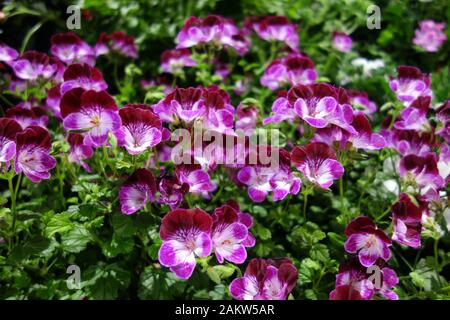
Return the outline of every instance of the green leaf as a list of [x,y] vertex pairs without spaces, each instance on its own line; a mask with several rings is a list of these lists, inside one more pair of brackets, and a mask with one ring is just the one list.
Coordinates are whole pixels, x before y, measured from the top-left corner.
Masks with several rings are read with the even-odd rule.
[[130,280],[131,273],[123,268],[117,263],[116,263],[105,266],[91,266],[84,275],[82,272],[82,288],[86,288],[88,292],[88,296],[93,299],[108,300],[117,299],[119,294],[118,293],[120,289],[128,287]]
[[92,241],[93,237],[89,230],[83,226],[77,225],[67,234],[62,236],[62,250],[70,252],[77,253],[85,249],[88,243]]
[[140,274],[140,280],[139,284],[138,295],[140,299],[171,299],[177,296],[177,295],[181,295],[187,283],[178,279],[171,273],[166,272],[162,270],[155,269],[152,267],[148,267]]
[[70,214],[63,212],[65,213],[55,214],[47,224],[45,228],[44,233],[47,238],[51,238],[54,234],[58,233],[63,234],[69,231],[73,228],[73,224],[70,220]]

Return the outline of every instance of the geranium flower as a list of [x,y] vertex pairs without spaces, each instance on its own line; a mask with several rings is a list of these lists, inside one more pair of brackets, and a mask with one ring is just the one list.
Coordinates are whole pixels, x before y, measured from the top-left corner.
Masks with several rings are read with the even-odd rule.
[[234,200],[230,200],[225,204],[233,208],[238,214],[238,222],[246,226],[247,228],[247,238],[242,241],[241,243],[246,247],[252,247],[256,244],[256,240],[254,236],[250,231],[249,229],[253,226],[253,218],[249,213],[243,212],[242,212],[238,203]]
[[67,140],[71,148],[68,157],[69,162],[76,163],[82,166],[87,172],[92,172],[89,166],[84,160],[91,158],[93,154],[93,150],[91,146],[86,146],[83,142],[84,138],[81,134],[75,133],[69,133]]
[[165,50],[161,55],[161,69],[165,72],[175,74],[182,72],[183,67],[190,67],[194,66],[198,63],[191,58],[191,54],[189,49],[175,49],[171,50]]
[[143,108],[139,105],[127,105],[118,111],[122,121],[122,126],[115,133],[118,140],[118,146],[124,146],[129,153],[133,155],[137,155],[142,153],[148,149],[157,145],[162,139],[162,127],[158,116],[151,111],[150,105],[148,109]]
[[160,116],[161,120],[169,123],[174,122],[177,118],[187,123],[191,122],[198,118],[202,117],[206,111],[202,97],[202,90],[199,88],[194,88],[177,88],[170,93],[163,99],[155,105],[153,106],[154,112]]
[[445,27],[445,23],[438,23],[432,20],[424,20],[419,22],[419,27],[415,31],[415,36],[413,39],[413,43],[419,46],[423,49],[428,52],[437,52],[443,43],[447,40],[447,36],[444,32]]
[[285,300],[293,289],[296,283],[298,275],[297,270],[290,260],[286,258],[278,260],[267,260],[254,258],[250,261],[243,277],[236,278],[231,283],[229,287],[230,293],[234,299],[241,300]]
[[20,107],[16,106],[8,109],[5,114],[6,118],[14,119],[20,126],[24,129],[30,126],[40,126],[46,128],[48,121],[48,117],[44,109],[39,107],[34,107],[27,109]]
[[369,267],[375,264],[380,257],[382,259],[387,262],[391,256],[391,252],[388,247],[391,246],[392,242],[386,234],[382,230],[378,229],[374,222],[369,217],[361,216],[350,222],[347,226],[345,232],[347,239],[344,245],[346,251],[350,253],[358,253],[359,260],[362,265],[366,267]]
[[443,105],[438,108],[436,112],[436,116],[440,123],[441,127],[436,132],[436,134],[444,138],[447,143],[450,143],[450,100],[447,100]]
[[230,98],[228,94],[223,90],[216,86],[212,85],[207,88],[203,89],[202,96],[204,101],[204,105],[206,109],[203,124],[204,128],[218,132],[233,135],[234,133],[233,129],[234,123],[234,107],[230,103]]
[[19,55],[17,51],[14,49],[4,44],[1,44],[0,42],[0,62],[5,62],[8,64],[17,59]]
[[377,111],[377,106],[374,102],[370,100],[368,95],[366,92],[356,91],[358,90],[349,89],[347,92],[349,96],[351,104],[358,109],[359,108],[367,115],[369,116],[373,114]]
[[22,172],[33,182],[37,183],[44,179],[50,179],[50,170],[56,166],[56,162],[55,158],[49,155],[51,148],[51,138],[49,132],[44,128],[37,126],[31,126],[22,131],[24,132],[17,133],[16,152],[15,162],[14,165],[16,173],[20,173]]
[[345,53],[350,52],[352,47],[352,39],[348,34],[341,32],[333,32],[332,37],[332,43],[334,48],[339,51]]
[[145,169],[138,169],[131,175],[128,178],[125,182],[120,188],[119,194],[119,198],[121,210],[122,213],[127,215],[132,214],[141,209],[149,202],[155,200],[156,188],[156,182],[151,172]]
[[45,102],[46,108],[51,111],[51,112],[55,117],[60,118],[61,116],[60,108],[61,94],[61,84],[59,84],[47,90],[47,96]]
[[126,57],[131,57],[129,58],[135,59],[138,57],[137,50],[134,37],[130,36],[129,36],[123,32],[117,31],[119,32],[114,32],[112,33],[110,38],[111,40],[110,45],[111,49],[121,54]]
[[404,109],[401,113],[399,119],[394,122],[394,128],[400,130],[408,130],[427,131],[431,127],[427,118],[427,113],[430,106],[431,97],[419,97],[412,102],[410,106]]
[[107,92],[103,91],[97,92],[92,90],[86,91],[80,88],[75,88],[65,93],[61,100],[61,114],[64,119],[63,123],[66,130],[85,130],[84,144],[94,147],[99,147],[105,144],[107,140],[109,132],[118,130],[121,125],[121,120],[118,114],[118,109],[114,100]]
[[215,190],[217,186],[211,181],[209,174],[202,169],[200,165],[194,164],[190,165],[186,164],[184,165],[180,165],[175,167],[175,173],[180,182],[189,185],[189,192],[196,193],[206,193],[211,192]]
[[396,79],[391,77],[389,83],[390,88],[396,95],[399,100],[409,104],[421,96],[431,96],[430,83],[430,77],[422,73],[418,68],[410,66],[399,66],[397,69],[398,75]]
[[19,123],[12,119],[0,118],[0,166],[5,162],[8,169],[9,165],[9,161],[13,159],[16,153],[16,136],[22,129]]
[[297,54],[288,55],[290,56],[275,60],[267,67],[260,81],[262,85],[274,90],[286,84],[296,85],[297,84],[301,84],[306,85],[314,83],[317,78],[317,73],[315,69],[313,61],[308,57]]
[[259,111],[257,107],[252,105],[247,105],[240,103],[236,109],[236,113],[237,119],[235,123],[235,126],[236,130],[249,131],[254,130],[256,127]]
[[100,91],[105,90],[109,87],[104,80],[102,74],[98,69],[87,64],[76,63],[68,66],[64,73],[63,80],[64,81],[61,85],[60,89],[62,94],[72,89],[77,88],[81,88],[85,90],[89,90]]
[[439,171],[437,165],[437,159],[435,153],[429,153],[423,156],[418,156],[414,154],[410,154],[402,158],[400,162],[400,166],[399,173],[402,178],[411,179],[416,182],[417,186],[420,188],[425,188],[430,187],[437,190],[445,186],[445,180],[439,175]]
[[394,129],[390,130],[381,130],[380,133],[384,136],[387,143],[387,146],[395,149],[403,156],[410,154],[414,154],[418,156],[423,156],[427,154],[431,151],[430,144],[433,138],[430,134],[424,133],[420,133],[416,131],[412,130],[399,130]]
[[335,289],[330,294],[330,300],[370,300],[378,293],[386,298],[393,300],[398,300],[397,294],[392,290],[398,283],[398,278],[394,270],[387,267],[380,268],[380,287],[376,288],[376,280],[373,282],[369,280],[370,275],[371,275],[365,267],[360,264],[357,258],[351,258],[339,266],[339,271],[336,277],[336,282]]
[[106,32],[102,32],[99,37],[95,46],[94,47],[95,55],[98,56],[106,54],[108,54],[110,50],[109,47],[109,42],[111,39],[111,38]]
[[287,93],[285,92],[279,93],[277,98],[274,102],[272,106],[272,115],[263,120],[263,125],[267,125],[269,123],[278,123],[286,120],[292,122],[298,117],[294,109],[294,104],[296,100],[295,87],[292,87]]
[[333,183],[333,180],[339,179],[344,173],[344,168],[337,160],[335,152],[330,147],[324,143],[314,142],[304,146],[294,148],[291,154],[291,160],[294,166],[310,181],[325,189],[330,187]]
[[401,193],[399,199],[392,207],[394,233],[392,237],[393,240],[405,245],[415,248],[419,248],[421,244],[422,216],[423,210],[414,204],[409,196],[405,193]]
[[92,66],[95,64],[95,57],[94,50],[85,42],[80,39],[75,33],[71,32],[65,33],[58,33],[52,36],[51,41],[51,53],[62,61],[67,64],[71,64],[75,62],[83,62],[88,64]]
[[298,51],[299,41],[297,30],[297,26],[289,21],[286,17],[282,16],[267,16],[253,22],[252,27],[259,37],[267,41],[279,41],[283,42],[291,49],[296,52]]
[[166,175],[161,178],[158,186],[159,188],[160,196],[158,199],[158,203],[165,204],[169,205],[171,209],[178,207],[183,200],[185,195],[189,190],[189,184],[180,182],[178,178],[174,176]]
[[211,236],[212,242],[216,257],[219,263],[221,263],[225,260],[238,264],[245,262],[247,255],[244,243],[248,236],[248,229],[246,225],[242,224],[239,220],[239,214],[232,206],[224,205],[215,209],[212,217],[213,221]]
[[212,247],[212,243],[210,235],[212,224],[212,217],[198,207],[194,209],[175,209],[164,216],[161,222],[160,233],[160,237],[163,242],[159,250],[158,257],[159,262],[164,266],[169,267],[172,272],[178,277],[182,279],[187,279],[191,277],[196,265],[196,256],[201,257],[208,257],[211,253]]
[[384,137],[379,134],[373,133],[371,126],[368,120],[363,113],[359,112],[355,114],[352,125],[356,131],[355,135],[350,134],[348,139],[353,145],[353,147],[358,149],[375,150],[382,149],[386,144]]
[[34,51],[25,51],[17,60],[12,63],[12,67],[17,77],[24,80],[35,80],[40,77],[47,79],[53,76],[57,70],[57,66],[52,62],[46,54],[40,52]]

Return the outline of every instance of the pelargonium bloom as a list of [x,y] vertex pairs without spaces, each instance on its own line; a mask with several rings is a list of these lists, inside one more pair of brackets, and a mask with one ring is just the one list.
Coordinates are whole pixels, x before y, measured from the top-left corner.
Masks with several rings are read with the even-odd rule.
[[72,89],[77,88],[81,88],[85,90],[89,90],[100,91],[105,90],[109,87],[104,80],[102,74],[98,69],[87,64],[76,63],[68,66],[64,73],[63,78],[63,82],[60,88],[62,94]]
[[99,147],[105,144],[108,138],[108,133],[119,129],[121,125],[121,120],[118,114],[118,109],[114,100],[107,92],[103,91],[97,92],[93,90],[84,91],[82,88],[75,88],[65,93],[61,100],[61,114],[64,119],[63,121],[64,127],[68,130],[85,130],[84,144],[95,147]]
[[149,202],[155,200],[156,188],[156,183],[155,179],[153,175],[149,170],[143,169],[138,169],[131,175],[128,178],[122,186],[120,187],[119,196],[121,211],[122,213],[127,215],[132,214],[141,209]]
[[70,146],[70,151],[68,157],[69,162],[76,163],[82,166],[87,172],[92,172],[89,166],[84,160],[91,158],[93,154],[93,150],[91,146],[88,146],[83,143],[84,138],[81,134],[77,133],[69,133],[67,140]]
[[352,125],[355,129],[357,133],[353,135],[349,135],[349,141],[352,142],[354,148],[360,149],[375,150],[382,149],[386,144],[384,137],[379,134],[373,132],[370,124],[368,120],[364,114],[359,112],[354,115]]
[[12,119],[4,118],[0,118],[0,165],[7,162],[7,168],[9,165],[9,161],[12,160],[15,155],[16,151],[16,136],[22,129],[19,123]]
[[306,179],[325,189],[330,187],[333,183],[333,180],[339,179],[344,173],[344,168],[337,160],[335,152],[329,146],[324,143],[318,142],[314,142],[304,146],[294,148],[291,154],[291,160],[294,166],[304,175]]
[[76,62],[83,62],[91,65],[95,65],[95,59],[94,50],[85,42],[80,39],[75,33],[71,32],[65,33],[58,33],[52,36],[51,41],[51,53],[65,63],[70,64]]
[[344,245],[346,251],[350,253],[358,253],[358,257],[361,264],[366,267],[369,267],[375,264],[380,257],[382,259],[387,262],[391,256],[391,252],[389,248],[392,244],[391,239],[382,230],[378,229],[374,222],[369,218],[364,216],[360,216],[349,223],[346,228],[345,232],[347,239]]
[[412,130],[398,130],[394,129],[390,130],[384,130],[379,131],[384,136],[388,146],[395,149],[403,156],[410,154],[414,154],[418,156],[424,156],[428,154],[431,150],[430,144],[433,138],[430,134],[424,133],[420,133],[416,131]]
[[171,209],[178,207],[183,200],[185,195],[189,190],[189,185],[186,183],[180,182],[176,176],[164,175],[160,180],[158,187],[160,194],[158,199],[158,203],[165,204],[169,205]]
[[210,177],[208,173],[202,169],[200,165],[194,164],[185,164],[176,166],[175,172],[177,177],[181,183],[186,183],[189,187],[189,192],[196,193],[206,193],[211,192],[215,190],[217,186],[212,182]]
[[234,133],[233,129],[234,123],[234,107],[230,103],[230,98],[227,92],[214,85],[212,85],[207,88],[204,88],[202,93],[204,104],[206,110],[203,122],[203,128],[222,133],[233,135]]
[[257,107],[253,105],[248,105],[240,103],[236,109],[236,113],[237,119],[235,123],[235,126],[236,130],[248,131],[249,130],[254,130],[256,127],[259,111]]
[[409,104],[421,96],[431,96],[430,83],[430,79],[429,75],[423,74],[418,68],[410,66],[399,66],[397,69],[398,74],[397,78],[390,78],[389,85],[391,89],[396,95],[399,100]]
[[136,46],[134,37],[130,36],[129,36],[123,32],[119,31],[117,32],[113,32],[111,35],[111,44],[110,42],[111,49],[121,54],[126,57],[131,57],[129,58],[135,59],[138,57],[137,48]]
[[308,57],[297,54],[293,54],[286,57],[274,60],[266,69],[260,81],[262,85],[274,90],[286,84],[296,85],[297,84],[302,84],[306,85],[314,83],[317,78],[317,73],[315,69],[313,61]]
[[19,55],[17,51],[14,49],[4,44],[1,44],[0,42],[0,62],[3,62],[10,63],[18,58]]
[[194,66],[198,63],[191,58],[191,54],[189,49],[175,49],[171,50],[165,50],[161,55],[161,69],[165,72],[175,74],[182,72],[183,67],[190,67]]
[[427,118],[427,113],[430,106],[431,97],[427,96],[421,96],[412,102],[410,106],[404,109],[401,113],[399,119],[394,122],[394,128],[400,130],[407,130],[426,131],[431,127]]
[[176,88],[163,99],[153,106],[155,113],[159,115],[162,121],[169,122],[173,122],[179,119],[188,123],[189,123],[203,116],[206,111],[202,97],[202,89],[198,88]]
[[206,257],[210,255],[212,250],[212,243],[210,235],[212,226],[212,217],[198,207],[194,209],[175,209],[164,216],[161,222],[160,231],[160,237],[163,242],[159,250],[158,257],[159,262],[164,266],[169,267],[172,272],[178,277],[182,279],[187,279],[191,277],[196,265],[196,256],[201,257]]
[[248,236],[248,229],[246,225],[242,224],[239,220],[239,212],[232,207],[227,205],[224,205],[215,209],[212,218],[213,218],[213,222],[211,234],[212,243],[216,257],[219,263],[223,263],[226,260],[238,264],[245,262],[247,255],[246,249],[244,243]]
[[55,117],[60,118],[61,116],[60,110],[61,92],[61,84],[59,84],[47,90],[47,96],[45,102],[46,108],[51,111],[51,112]]
[[253,29],[257,34],[261,38],[267,41],[279,41],[283,42],[291,49],[296,52],[298,51],[299,42],[299,38],[297,32],[297,26],[289,21],[286,17],[282,16],[267,16],[252,24]]
[[202,19],[195,17],[191,17],[187,19],[182,29],[178,34],[176,38],[177,45],[176,49],[187,48],[201,44],[209,44],[236,48],[235,49],[240,54],[245,54],[248,49],[248,43],[239,35],[239,31],[232,20],[215,15],[210,15]]
[[368,94],[364,92],[351,89],[347,90],[348,96],[349,94],[351,104],[358,109],[359,108],[367,115],[369,116],[373,114],[377,111],[377,106],[374,102],[370,100]]
[[428,52],[437,52],[441,46],[447,39],[445,32],[444,34],[445,23],[438,23],[432,20],[425,20],[419,22],[419,26],[415,32],[415,36],[413,39],[413,43],[419,46]]
[[447,100],[443,105],[438,108],[436,112],[436,116],[440,123],[441,128],[436,131],[436,134],[444,138],[447,143],[450,143],[450,100]]
[[243,212],[242,212],[238,203],[234,200],[230,200],[225,204],[228,206],[232,207],[238,214],[238,221],[247,227],[247,238],[241,242],[245,247],[252,247],[256,244],[256,240],[254,236],[250,231],[250,229],[253,225],[253,217],[249,213]]
[[241,300],[285,300],[288,296],[295,286],[298,276],[297,270],[290,260],[286,258],[277,260],[269,260],[253,258],[247,266],[244,276],[234,279],[229,286],[230,293],[234,299]]
[[40,52],[34,51],[25,51],[17,60],[12,63],[12,67],[14,71],[16,76],[21,79],[28,80],[35,80],[40,77],[47,79],[53,76],[57,70],[57,66],[52,62],[46,54]]
[[[330,294],[330,300],[370,300],[377,293],[391,300],[398,300],[397,294],[392,290],[398,283],[398,278],[394,270],[387,267],[380,268],[380,278],[381,283],[373,282],[369,280],[370,274],[366,268],[360,264],[357,258],[352,258],[341,264],[336,279],[336,287]],[[376,287],[379,283],[380,287]]]
[[399,199],[392,207],[394,233],[392,237],[393,240],[405,245],[415,248],[419,248],[421,245],[422,216],[423,211],[421,207],[414,204],[411,199],[410,196],[405,193],[401,193]]
[[34,107],[27,109],[20,107],[16,106],[16,107],[9,108],[6,112],[6,118],[14,119],[18,123],[21,125],[22,129],[26,128],[33,125],[36,126],[40,126],[46,128],[48,121],[48,117],[44,109],[39,107]]
[[337,50],[344,53],[350,52],[352,47],[352,39],[348,34],[341,32],[333,32],[332,37],[332,39],[333,47]]
[[430,187],[437,190],[445,186],[445,180],[439,175],[439,171],[437,165],[437,161],[435,153],[429,153],[423,156],[418,156],[414,154],[410,154],[402,158],[400,162],[400,166],[399,173],[402,178],[414,180],[419,188],[425,188]]
[[49,132],[44,128],[37,126],[31,126],[16,135],[16,154],[14,166],[16,173],[20,173],[22,172],[33,182],[37,183],[44,179],[50,179],[50,170],[56,166],[56,162],[55,158],[49,155],[51,148],[51,138]]
[[122,121],[122,126],[116,131],[113,133],[117,136],[119,146],[124,146],[129,153],[133,155],[137,155],[142,153],[148,149],[153,147],[162,141],[162,128],[160,120],[156,114],[151,111],[150,106],[148,106],[148,109],[142,108],[142,105],[127,105],[118,111]]

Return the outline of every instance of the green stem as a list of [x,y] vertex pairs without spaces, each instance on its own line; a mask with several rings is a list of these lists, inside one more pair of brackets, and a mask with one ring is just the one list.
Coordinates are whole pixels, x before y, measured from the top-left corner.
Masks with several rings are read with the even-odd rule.
[[34,33],[38,31],[41,27],[45,21],[40,21],[42,22],[38,22],[34,27],[29,30],[25,36],[21,46],[20,52],[23,53],[25,50],[27,46],[29,41]]
[[375,222],[378,222],[379,221],[390,212],[391,212],[391,207],[389,206],[386,210],[375,219]]
[[305,219],[306,221],[306,211],[308,199],[308,193],[304,193],[303,211],[303,216]]
[[9,178],[8,179],[8,183],[9,189],[11,196],[11,211],[13,220],[12,221],[12,231],[10,240],[9,245],[9,249],[11,252],[14,237],[15,237],[16,228],[17,212],[16,208],[17,196],[21,182],[22,174],[19,174],[17,180],[16,185],[14,188],[13,180],[13,176]]

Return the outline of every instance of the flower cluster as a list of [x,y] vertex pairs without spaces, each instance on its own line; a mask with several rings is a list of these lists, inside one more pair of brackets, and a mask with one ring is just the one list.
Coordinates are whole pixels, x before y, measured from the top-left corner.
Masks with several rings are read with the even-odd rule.
[[441,46],[447,39],[445,32],[444,34],[445,23],[438,23],[432,20],[424,20],[419,23],[419,27],[416,29],[415,34],[413,41],[414,44],[420,47],[424,50],[428,52],[437,52]]

